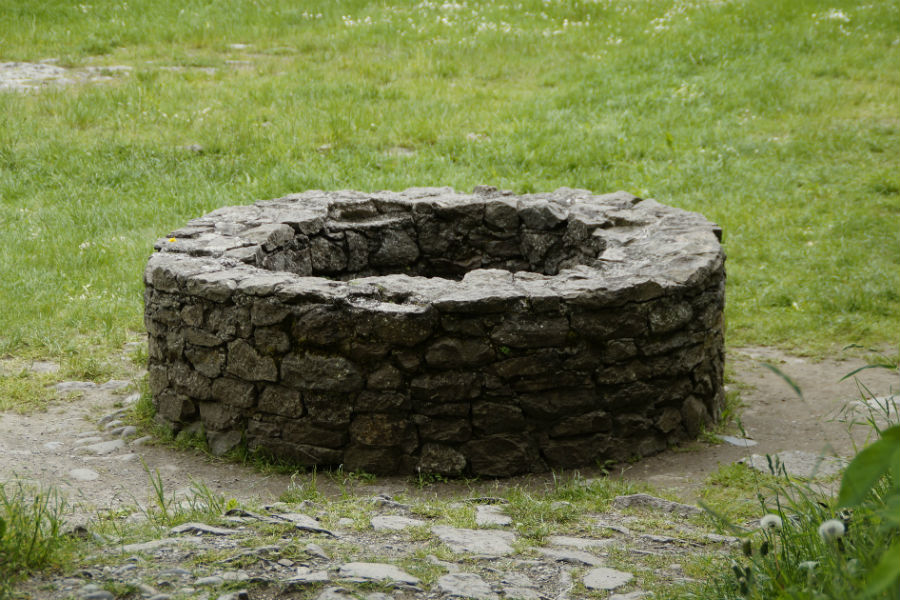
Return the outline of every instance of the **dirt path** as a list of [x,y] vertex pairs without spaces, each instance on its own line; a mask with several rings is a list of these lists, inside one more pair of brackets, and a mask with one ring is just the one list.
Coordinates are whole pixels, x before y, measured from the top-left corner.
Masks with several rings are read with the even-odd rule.
[[[125,382],[112,382],[98,386],[82,386],[77,399],[55,402],[47,411],[28,415],[0,414],[0,477],[6,479],[13,475],[58,487],[85,513],[123,503],[146,502],[152,491],[147,472],[159,472],[167,492],[188,492],[194,480],[237,500],[275,501],[291,484],[290,476],[264,473],[247,466],[212,460],[195,451],[180,452],[135,440],[133,435],[122,440],[113,414],[135,397]],[[731,351],[728,358],[734,370],[744,405],[740,415],[747,435],[758,444],[750,448],[698,442],[624,467],[621,474],[627,479],[643,481],[680,494],[684,500],[691,501],[708,473],[753,453],[761,455],[791,450],[851,456],[852,442],[845,423],[827,421],[846,403],[860,397],[854,380],[839,382],[840,377],[864,364],[858,359],[811,361],[764,348],[749,348]],[[872,368],[859,374],[859,379],[876,395],[885,395],[900,388],[896,372]],[[404,478],[379,477],[361,493],[417,494],[417,490]],[[805,398],[802,402],[781,378],[761,366],[758,361],[774,362],[802,388]],[[506,480],[508,485],[544,486],[553,476],[542,474]],[[430,487],[430,492],[452,494],[469,492],[472,484],[450,483]],[[324,494],[340,492],[333,479],[318,477],[317,484]],[[598,470],[582,469],[584,477],[601,476]],[[474,487],[491,488],[496,482],[481,482]]]

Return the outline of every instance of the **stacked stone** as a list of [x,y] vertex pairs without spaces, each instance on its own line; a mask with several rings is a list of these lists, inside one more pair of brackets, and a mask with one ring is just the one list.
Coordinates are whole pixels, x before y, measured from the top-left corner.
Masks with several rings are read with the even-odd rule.
[[301,465],[336,465],[378,473],[422,472],[498,476],[649,455],[697,434],[702,425],[717,418],[722,406],[724,263],[718,228],[700,216],[621,193],[598,195],[574,189],[524,196],[479,187],[470,196],[443,189],[411,189],[401,193],[313,192],[211,212],[160,240],[145,272],[150,381],[158,420],[176,430],[201,423],[213,451],[222,453],[240,444]]

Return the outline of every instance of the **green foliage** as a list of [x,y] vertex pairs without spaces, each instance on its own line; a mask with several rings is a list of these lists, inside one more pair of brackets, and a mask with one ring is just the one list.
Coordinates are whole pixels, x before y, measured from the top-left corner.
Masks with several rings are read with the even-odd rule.
[[13,411],[25,413],[44,409],[53,396],[47,385],[48,381],[48,376],[29,373],[24,371],[14,374],[0,374],[0,411]]
[[236,499],[228,498],[209,489],[204,482],[192,480],[189,493],[183,497],[177,497],[166,492],[163,480],[158,470],[151,472],[148,466],[142,461],[144,469],[148,476],[152,491],[151,502],[146,508],[142,509],[149,521],[160,527],[169,527],[190,521],[202,521],[208,523],[220,520],[226,511],[237,506]]
[[[896,425],[882,432],[879,440],[862,450],[851,462],[844,473],[838,498],[838,504],[843,507],[856,507],[864,503],[872,493],[878,491],[877,484],[883,479],[887,479],[891,484],[883,501],[889,504],[896,498],[900,498],[900,425]],[[900,515],[891,515],[894,522],[900,526]]]
[[896,425],[881,432],[881,438],[861,451],[848,466],[843,477],[838,498],[839,506],[872,513],[883,521],[883,528],[893,540],[890,546],[884,550],[878,563],[869,575],[863,597],[875,597],[892,589],[900,594],[900,570],[896,569],[900,561],[900,425]]
[[293,474],[289,485],[278,499],[283,502],[297,504],[307,500],[315,502],[324,499],[318,487],[318,477],[317,472],[314,468],[308,475]]
[[[772,463],[772,475],[756,494],[765,516],[760,520],[760,530],[743,533],[742,558],[734,564],[730,576],[720,576],[697,592],[698,597],[722,599],[824,599],[867,598],[892,599],[900,596],[900,573],[896,570],[900,561],[900,425],[894,423],[881,430],[875,414],[869,416],[869,424],[879,432],[879,439],[859,452],[844,471],[837,499],[825,496],[806,483],[790,480],[778,465]],[[873,408],[869,408],[883,418],[897,415],[886,406]],[[780,375],[801,395],[797,385],[775,367],[770,368]]]
[[56,490],[35,488],[18,479],[6,482],[0,482],[0,599],[9,592],[12,584],[30,572],[43,568],[55,562],[67,544],[61,530],[66,505]]

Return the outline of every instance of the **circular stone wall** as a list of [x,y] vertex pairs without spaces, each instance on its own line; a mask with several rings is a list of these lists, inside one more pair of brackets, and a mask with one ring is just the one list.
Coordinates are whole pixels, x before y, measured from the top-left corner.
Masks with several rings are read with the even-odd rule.
[[373,193],[316,191],[211,212],[160,240],[145,269],[145,321],[149,336],[149,378],[158,420],[176,430],[203,432],[215,454],[242,445],[302,465],[336,465],[378,473],[430,473],[498,476],[649,455],[697,434],[704,423],[717,419],[722,407],[724,260],[717,227],[700,216],[621,192],[603,195],[572,189],[521,196],[481,186],[468,196],[446,188]]

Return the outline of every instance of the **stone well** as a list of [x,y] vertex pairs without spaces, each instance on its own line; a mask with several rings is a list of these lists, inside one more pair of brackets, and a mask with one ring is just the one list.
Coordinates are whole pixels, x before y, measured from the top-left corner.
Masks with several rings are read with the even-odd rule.
[[240,444],[301,465],[336,465],[378,473],[430,473],[498,476],[648,455],[696,435],[704,423],[717,419],[722,405],[724,260],[717,227],[700,216],[621,192],[603,195],[575,189],[520,196],[481,186],[470,195],[444,188],[372,193],[313,191],[211,212],[160,240],[145,269],[145,320],[149,335],[149,378],[158,420],[173,428],[204,432],[214,453],[223,453]]

